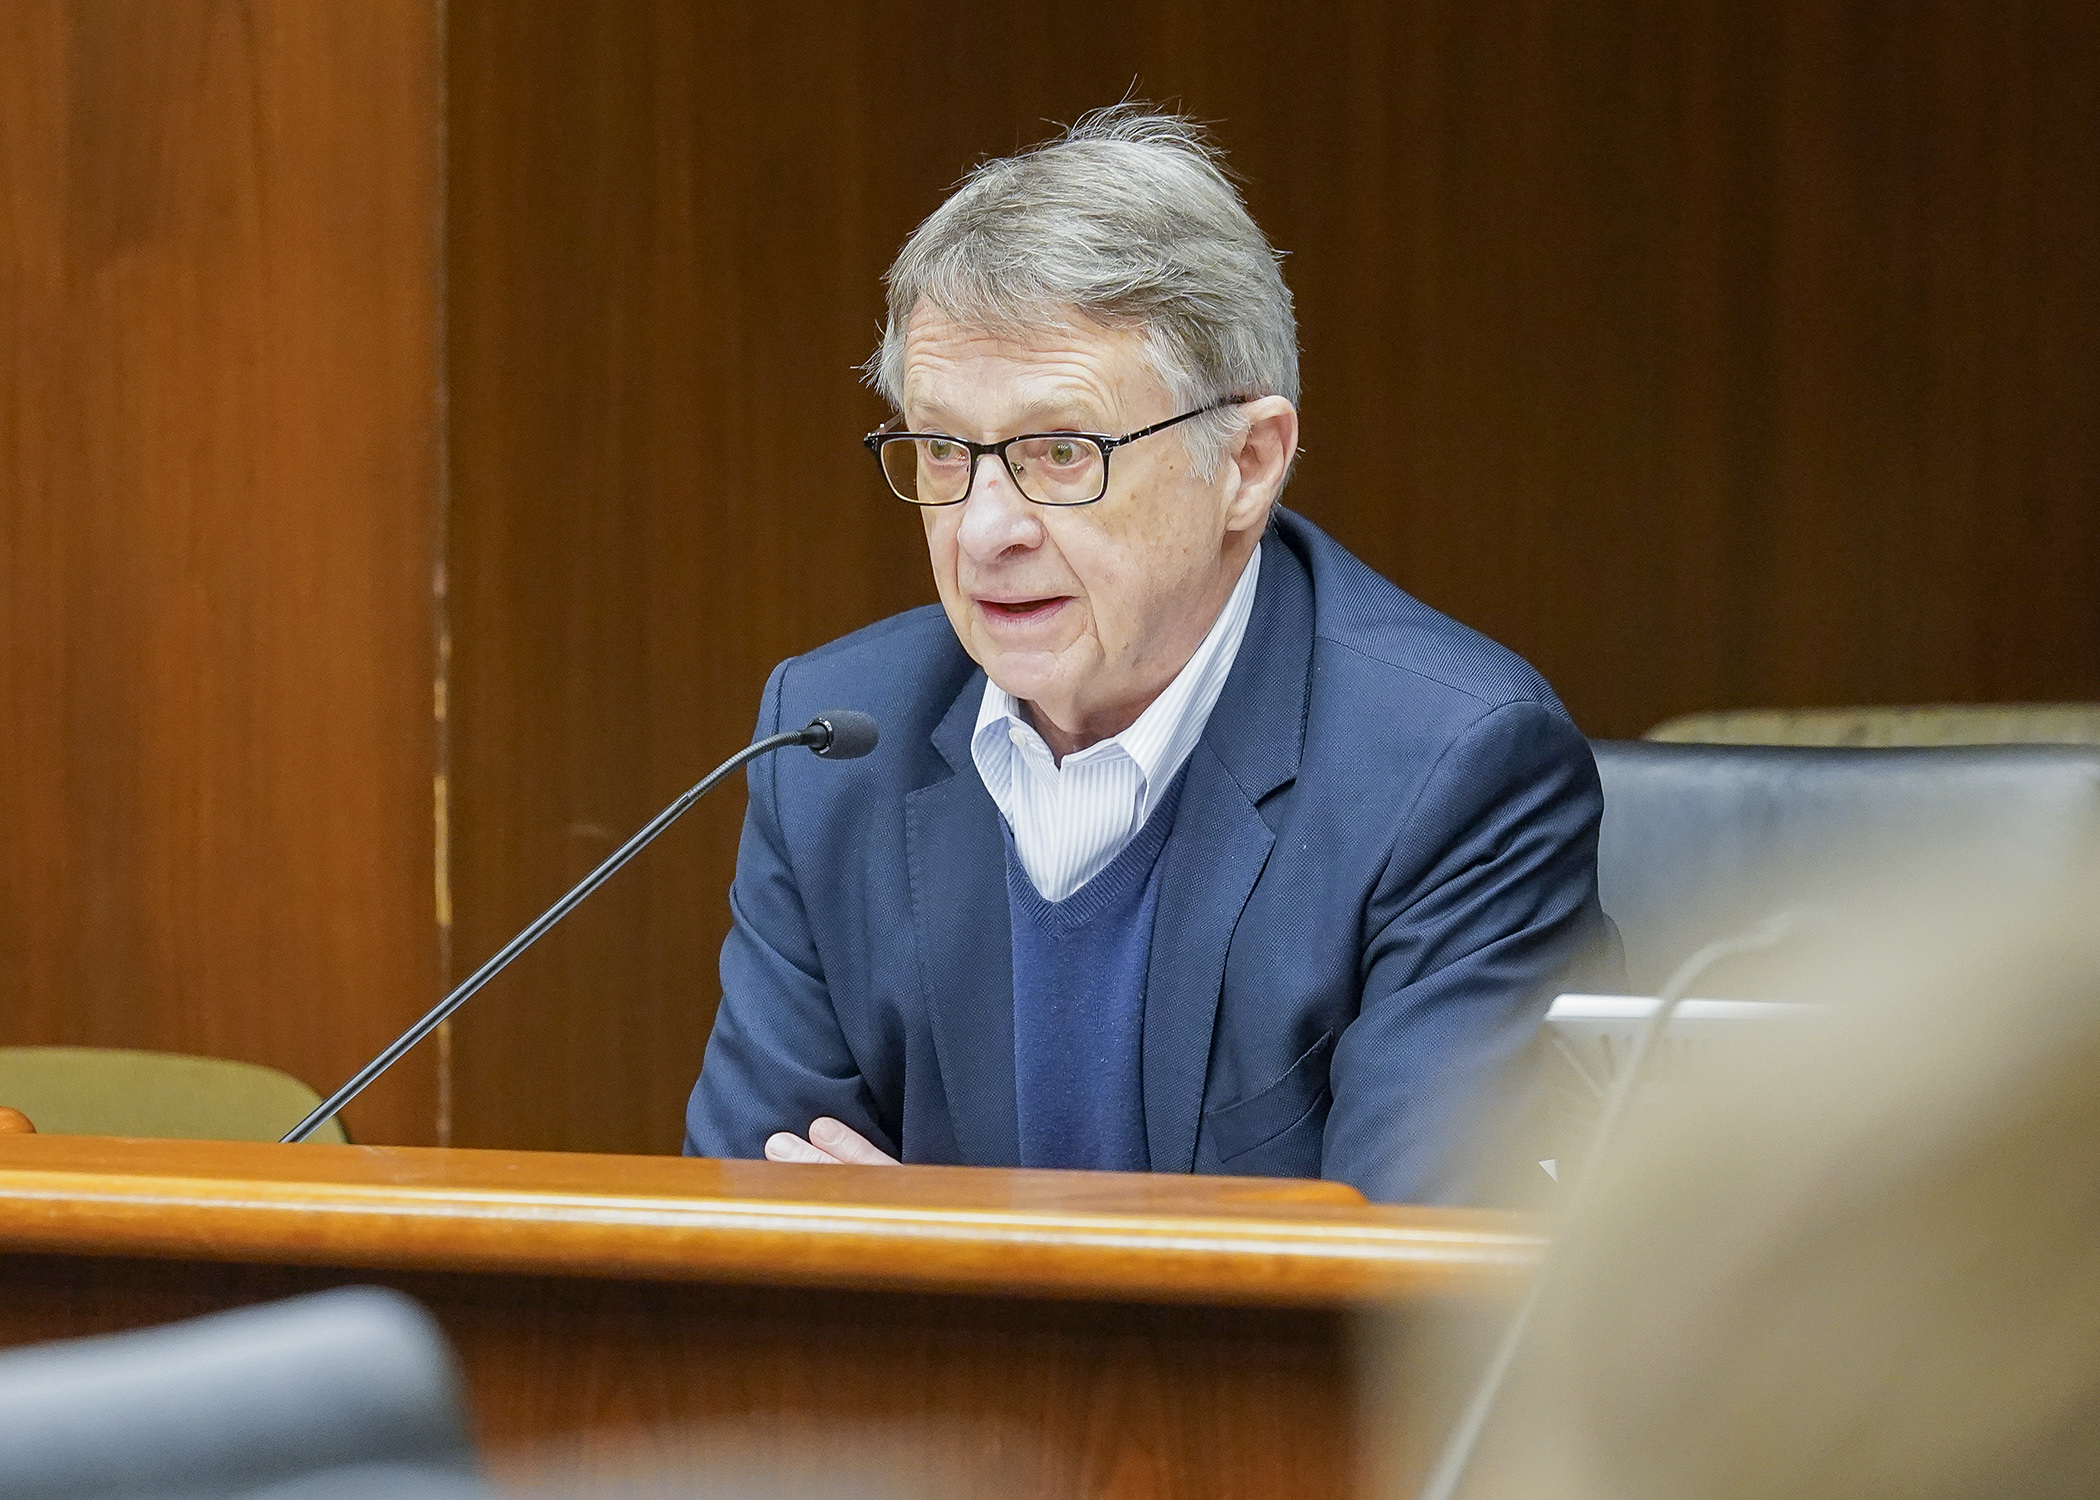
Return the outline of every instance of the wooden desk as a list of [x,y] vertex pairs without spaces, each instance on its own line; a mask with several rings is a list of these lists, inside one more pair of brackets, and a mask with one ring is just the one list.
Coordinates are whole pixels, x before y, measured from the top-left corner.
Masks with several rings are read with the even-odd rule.
[[503,1463],[606,1462],[666,1431],[730,1432],[753,1460],[792,1468],[798,1445],[840,1424],[887,1447],[902,1493],[982,1490],[990,1475],[1011,1495],[1335,1496],[1347,1492],[1356,1443],[1350,1313],[1368,1303],[1504,1293],[1537,1261],[1539,1240],[1502,1216],[1366,1205],[1345,1187],[1307,1182],[935,1168],[824,1168],[651,1157],[0,1136],[0,1345],[136,1326],[351,1281],[395,1285],[425,1302],[458,1346],[483,1444]]

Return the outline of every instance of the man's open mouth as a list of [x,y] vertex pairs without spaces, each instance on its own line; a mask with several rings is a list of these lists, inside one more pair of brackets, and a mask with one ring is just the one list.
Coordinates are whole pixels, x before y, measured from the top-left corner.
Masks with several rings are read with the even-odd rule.
[[1064,596],[1052,596],[1032,599],[1011,601],[980,600],[988,611],[1006,618],[1024,619],[1044,612],[1063,602]]

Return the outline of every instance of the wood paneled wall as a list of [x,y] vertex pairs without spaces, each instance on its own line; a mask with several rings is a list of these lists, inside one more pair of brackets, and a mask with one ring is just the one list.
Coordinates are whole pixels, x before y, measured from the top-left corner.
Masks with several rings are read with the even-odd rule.
[[[326,1090],[434,998],[441,977],[433,918],[431,584],[438,476],[438,32],[431,0],[315,4],[182,0],[0,0],[0,1043],[75,1043],[207,1053],[273,1064]],[[359,1137],[411,1142],[435,1137],[436,1056],[418,1057],[347,1117]]]
[[[451,62],[457,955],[469,964],[747,734],[764,672],[777,658],[932,595],[912,516],[885,496],[854,439],[883,414],[854,377],[874,338],[885,262],[966,165],[1132,89],[1216,121],[1257,217],[1284,249],[1302,315],[1307,453],[1290,499],[1407,588],[1530,655],[1594,734],[1631,734],[1672,713],[1711,706],[2100,696],[2100,454],[2091,393],[2100,388],[2100,12],[2077,2],[1747,6],[1712,0],[1154,4],[790,3],[761,7],[454,0]],[[458,1085],[463,1140],[669,1149],[708,1028],[740,804],[726,794],[677,831],[460,1024]]]
[[[854,372],[873,342],[886,260],[962,169],[1132,88],[1215,121],[1298,295],[1305,352],[1305,457],[1290,499],[1407,588],[1535,659],[1593,734],[1627,734],[1683,710],[1731,705],[2100,697],[2100,12],[2079,0],[1930,0],[1916,5],[1593,0],[1158,0],[1150,5],[648,0],[448,0],[441,59],[437,0],[0,0],[0,483],[0,1040],[85,1039],[255,1055],[325,1084],[434,995],[443,939],[456,978],[746,735],[771,663],[931,593],[913,517],[883,493],[855,439],[883,415]],[[462,1143],[669,1150],[709,1025],[741,797],[726,789],[461,1016],[451,1071]],[[433,634],[447,644],[451,931],[431,916],[430,781],[448,769],[428,721]],[[433,1053],[351,1122],[371,1138],[422,1139],[437,1120]]]

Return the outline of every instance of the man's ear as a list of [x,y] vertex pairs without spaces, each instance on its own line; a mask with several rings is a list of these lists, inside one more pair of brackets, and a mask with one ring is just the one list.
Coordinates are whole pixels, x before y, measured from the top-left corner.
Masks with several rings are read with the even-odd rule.
[[1263,525],[1282,488],[1298,446],[1299,420],[1294,404],[1281,396],[1268,396],[1244,404],[1239,408],[1244,424],[1228,445],[1226,457],[1228,490],[1226,520],[1227,530],[1242,531]]

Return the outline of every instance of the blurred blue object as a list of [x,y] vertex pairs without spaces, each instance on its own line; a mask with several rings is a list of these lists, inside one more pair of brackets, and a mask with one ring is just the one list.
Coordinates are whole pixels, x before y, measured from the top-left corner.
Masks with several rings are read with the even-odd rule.
[[334,1496],[377,1495],[455,1500],[487,1493],[474,1478],[475,1456],[463,1421],[460,1379],[445,1339],[424,1311],[403,1295],[376,1288],[347,1288],[141,1331],[42,1345],[0,1354],[0,1500],[132,1500],[271,1495],[273,1500],[331,1500]]

